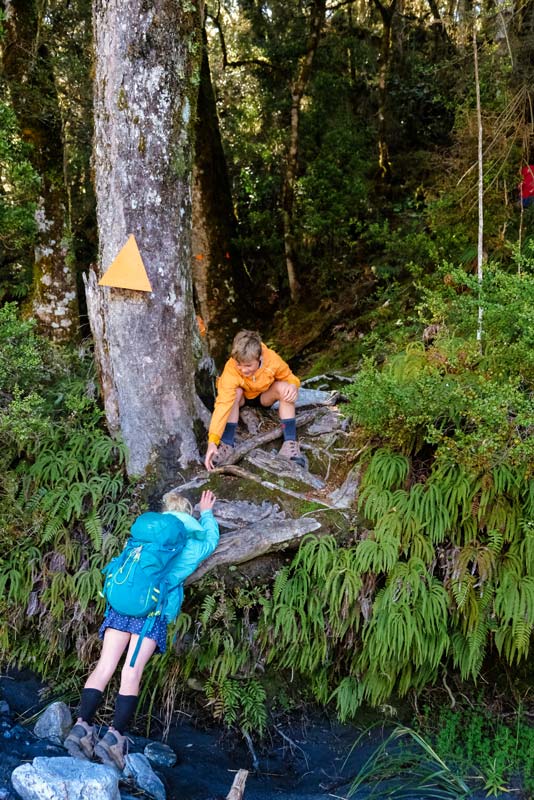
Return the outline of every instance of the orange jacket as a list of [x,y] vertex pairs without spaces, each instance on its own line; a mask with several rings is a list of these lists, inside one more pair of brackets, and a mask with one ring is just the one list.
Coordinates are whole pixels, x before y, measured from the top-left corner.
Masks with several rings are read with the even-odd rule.
[[209,429],[208,440],[218,445],[225,428],[227,420],[236,396],[236,389],[239,387],[243,388],[245,397],[251,400],[267,390],[276,380],[286,381],[300,387],[300,380],[291,371],[289,367],[281,357],[262,343],[262,354],[259,368],[251,377],[245,377],[238,371],[235,359],[229,358],[217,383],[217,395]]

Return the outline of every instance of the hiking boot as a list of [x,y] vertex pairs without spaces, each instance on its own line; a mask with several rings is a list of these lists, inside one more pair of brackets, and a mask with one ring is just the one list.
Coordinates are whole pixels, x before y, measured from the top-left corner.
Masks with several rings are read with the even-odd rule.
[[125,766],[125,754],[127,750],[127,737],[114,730],[108,730],[104,737],[97,742],[94,751],[95,755],[102,763],[116,767],[122,772]]
[[93,726],[82,720],[74,725],[64,741],[63,745],[71,756],[80,759],[91,759],[93,755],[94,751],[95,736],[94,735]]
[[214,456],[212,462],[214,466],[222,466],[228,463],[234,452],[234,447],[223,442],[221,442],[218,446],[217,452]]
[[307,469],[307,460],[305,456],[301,454],[300,448],[298,442],[294,440],[285,440],[277,455],[279,455],[296,463],[305,469]]

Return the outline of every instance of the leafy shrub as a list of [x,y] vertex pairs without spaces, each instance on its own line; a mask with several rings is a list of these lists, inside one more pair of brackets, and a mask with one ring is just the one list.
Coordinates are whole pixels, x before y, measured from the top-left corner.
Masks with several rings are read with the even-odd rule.
[[436,751],[444,759],[462,771],[473,782],[482,783],[488,796],[500,794],[519,781],[527,793],[534,791],[534,730],[519,708],[515,719],[508,723],[483,707],[455,709],[441,709],[435,716],[427,709],[423,723],[424,729],[432,733]]

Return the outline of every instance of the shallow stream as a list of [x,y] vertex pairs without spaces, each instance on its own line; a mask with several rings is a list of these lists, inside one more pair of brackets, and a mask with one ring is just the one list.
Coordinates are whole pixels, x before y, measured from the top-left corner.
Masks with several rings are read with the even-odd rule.
[[[355,726],[336,722],[320,711],[315,711],[305,717],[278,726],[262,749],[253,754],[241,737],[231,736],[221,728],[199,729],[184,714],[171,729],[167,742],[179,759],[174,767],[156,767],[156,772],[164,783],[168,800],[224,800],[239,769],[249,769],[243,800],[323,800],[347,797],[350,781],[374,750],[381,737],[379,730],[366,734],[355,749],[352,748],[361,731]],[[65,756],[63,748],[34,737],[31,725],[21,725],[17,720],[20,714],[26,719],[45,705],[38,695],[41,685],[30,673],[0,676],[0,800],[17,800],[11,785],[11,775],[15,767],[38,756]],[[142,752],[149,739],[134,735],[131,749],[135,752]],[[366,791],[359,791],[352,800],[365,800],[370,794]],[[404,800],[420,800],[415,792],[412,798],[404,796]],[[482,798],[484,794],[472,794],[473,800]],[[125,788],[123,797],[132,798]],[[258,763],[254,770],[254,755]],[[10,707],[7,714],[5,703]]]

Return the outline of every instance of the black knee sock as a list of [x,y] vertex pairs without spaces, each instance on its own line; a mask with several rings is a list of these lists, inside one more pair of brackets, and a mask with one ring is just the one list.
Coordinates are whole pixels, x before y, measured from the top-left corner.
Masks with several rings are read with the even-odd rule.
[[102,700],[102,691],[92,688],[84,688],[82,691],[81,698],[79,716],[90,725],[92,724],[95,714]]
[[224,431],[221,438],[221,442],[233,447],[234,445],[235,436],[238,423],[231,423],[227,422]]
[[135,713],[138,700],[138,695],[128,696],[122,695],[119,693],[116,698],[113,722],[113,727],[122,735]]

